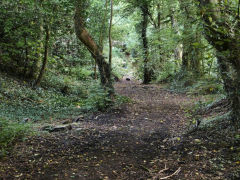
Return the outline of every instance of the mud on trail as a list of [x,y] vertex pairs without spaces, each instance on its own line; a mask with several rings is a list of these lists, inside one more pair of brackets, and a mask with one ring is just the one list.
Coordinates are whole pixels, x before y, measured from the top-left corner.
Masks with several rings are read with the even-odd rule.
[[[24,142],[17,145],[9,156],[0,161],[0,179],[84,179],[88,180],[109,179],[130,179],[134,180],[147,179],[203,179],[208,177],[206,171],[205,176],[201,175],[202,165],[193,153],[185,152],[183,147],[180,142],[188,120],[185,116],[184,109],[192,106],[193,100],[183,94],[176,94],[166,90],[157,85],[141,85],[135,82],[130,81],[127,81],[116,84],[116,90],[119,94],[127,96],[131,98],[133,102],[106,113],[97,113],[87,117],[75,124],[73,128],[69,130],[31,137]],[[190,156],[189,162],[182,154],[182,152]]]

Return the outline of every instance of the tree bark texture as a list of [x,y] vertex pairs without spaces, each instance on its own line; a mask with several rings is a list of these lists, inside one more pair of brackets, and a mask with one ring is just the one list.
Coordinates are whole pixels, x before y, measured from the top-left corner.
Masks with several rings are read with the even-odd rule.
[[147,35],[148,19],[148,9],[147,5],[142,4],[144,5],[141,6],[142,18],[142,37],[143,49],[144,65],[144,78],[143,83],[145,84],[149,84],[152,78],[152,73],[150,69],[149,68],[149,61],[148,57],[149,51]]
[[239,56],[240,48],[240,40],[239,23],[240,25],[239,19],[236,19],[237,22],[230,24],[232,27],[230,31],[227,23],[226,14],[221,12],[217,0],[199,0],[203,19],[205,23],[204,27],[205,29],[205,33],[206,37],[210,44],[216,49],[220,73],[224,83],[224,87],[227,94],[228,98],[231,103],[232,114],[232,122],[236,127],[240,127],[240,54]]
[[96,43],[88,32],[86,28],[85,27],[85,9],[87,1],[88,0],[77,0],[76,5],[76,9],[74,21],[75,25],[75,31],[78,38],[85,46],[91,54],[92,56],[95,60],[98,66],[99,71],[100,73],[101,83],[104,88],[108,88],[113,89],[113,86],[111,80],[111,70],[109,64],[106,62],[101,50],[101,49]]

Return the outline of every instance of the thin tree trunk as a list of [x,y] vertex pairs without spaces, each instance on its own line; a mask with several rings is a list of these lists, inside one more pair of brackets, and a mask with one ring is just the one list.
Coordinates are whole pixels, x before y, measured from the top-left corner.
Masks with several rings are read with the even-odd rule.
[[101,50],[102,52],[103,50],[103,43],[104,37],[103,33],[105,28],[105,24],[107,16],[108,8],[108,0],[106,0],[105,5],[105,11],[102,23],[102,26],[100,30],[99,42],[99,46]]
[[[182,61],[181,71],[184,72],[189,71],[189,63],[190,65],[189,58],[189,50],[188,48],[189,40],[183,39],[183,43],[182,41],[183,46]],[[189,20],[189,15],[185,13],[188,13],[184,11],[185,15],[185,18],[188,19],[184,21],[183,28],[183,36],[185,36],[185,37],[189,35],[189,31],[188,31],[190,27],[187,25],[190,23],[186,21]],[[180,9],[185,9],[184,0],[179,0],[180,5]]]
[[43,28],[44,24],[43,17],[41,13],[42,4],[43,0],[35,0],[35,6],[37,7],[35,7],[39,14],[40,14],[39,21],[39,25],[40,23],[39,28],[40,29],[39,36],[39,47],[37,48],[41,49],[36,53],[36,60],[35,58],[32,66],[33,67],[31,67],[29,75],[32,77],[30,78],[36,78],[39,71],[40,65],[40,63],[42,59],[42,51],[44,47],[43,46],[44,36],[43,38],[44,30],[44,26]]
[[148,53],[149,55],[148,48],[148,42],[147,35],[148,19],[148,7],[143,5],[141,8],[142,14],[142,35],[143,49],[144,65],[144,78],[143,83],[145,84],[149,84],[151,80],[151,76],[152,76],[148,66],[149,66],[148,63],[149,59],[148,61]]
[[29,61],[28,56],[29,55],[27,41],[27,37],[24,37],[25,43],[25,59],[26,57],[24,64],[24,77],[28,76],[27,75],[27,71],[28,67],[27,69]]
[[94,79],[97,80],[98,79],[97,70],[97,63],[95,59],[94,60]]
[[113,0],[109,0],[111,1],[111,13],[110,18],[109,33],[109,65],[111,70],[112,66],[112,39],[111,37],[112,33],[111,35],[112,30],[112,26],[113,14]]
[[[109,76],[110,80],[109,80],[112,85],[112,30],[113,14],[113,0],[110,0],[110,4],[111,8],[109,9],[111,9],[110,16],[109,33],[109,61],[110,77]],[[113,97],[114,93],[114,92],[109,93],[111,94],[111,98],[113,101],[114,95]],[[114,91],[113,87],[111,90],[112,91]]]
[[183,48],[182,67],[182,71],[186,71],[194,73],[195,76],[199,76],[201,74],[200,57],[199,59],[200,48],[197,47],[193,47],[192,43],[193,44],[194,42],[198,42],[200,41],[200,37],[199,39],[197,32],[194,34],[193,35],[191,31],[192,27],[192,15],[191,10],[189,6],[189,4],[184,4],[187,2],[183,0],[179,0],[181,9],[184,10],[184,15],[186,19],[185,20],[183,26],[184,26],[183,35],[184,37],[188,37],[183,39]]
[[39,86],[43,77],[46,67],[48,59],[49,44],[50,34],[49,27],[47,26],[45,30],[46,35],[45,36],[45,41],[44,52],[44,56],[42,66],[38,77],[35,83],[35,86]]
[[158,29],[160,29],[161,23],[161,17],[160,6],[161,8],[160,4],[160,2],[157,6],[158,16],[157,25]]
[[[105,26],[106,19],[107,15],[108,4],[108,0],[106,0],[105,3],[105,10],[104,17],[102,22],[102,26],[100,30],[99,41],[99,47],[101,51],[102,53],[103,51],[103,43],[104,37],[103,33]],[[94,75],[95,79],[99,78],[97,76],[97,63],[95,59],[94,60]]]

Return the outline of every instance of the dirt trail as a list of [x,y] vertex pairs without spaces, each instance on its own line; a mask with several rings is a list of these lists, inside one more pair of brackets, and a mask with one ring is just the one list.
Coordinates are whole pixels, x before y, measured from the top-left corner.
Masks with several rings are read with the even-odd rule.
[[[27,140],[23,143],[18,144],[11,154],[0,162],[0,179],[84,179],[88,180],[107,179],[130,179],[134,180],[147,179],[155,179],[171,175],[178,169],[181,171],[169,179],[194,179],[194,172],[190,172],[187,164],[183,165],[183,160],[175,159],[179,156],[170,155],[177,153],[175,143],[181,139],[181,135],[186,127],[187,119],[185,116],[183,109],[192,105],[192,100],[188,97],[182,94],[176,94],[166,90],[160,86],[154,85],[141,85],[135,82],[124,81],[116,85],[116,89],[119,94],[127,96],[131,98],[134,102],[109,112],[93,114],[77,124],[72,130],[48,134],[44,136],[35,136]],[[165,164],[168,169],[159,174],[159,171],[165,168]]]

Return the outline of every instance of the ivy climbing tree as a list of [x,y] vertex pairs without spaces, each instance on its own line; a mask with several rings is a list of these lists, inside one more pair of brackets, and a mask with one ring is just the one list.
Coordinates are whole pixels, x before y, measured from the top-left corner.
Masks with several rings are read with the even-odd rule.
[[199,0],[200,10],[200,14],[203,19],[205,32],[206,37],[216,50],[217,51],[216,55],[218,60],[219,68],[222,78],[224,82],[224,87],[228,98],[231,104],[232,116],[231,120],[236,127],[240,126],[240,70],[240,58],[239,54],[240,48],[240,32],[239,27],[240,23],[238,7],[237,1],[223,1],[225,2],[214,0]]

